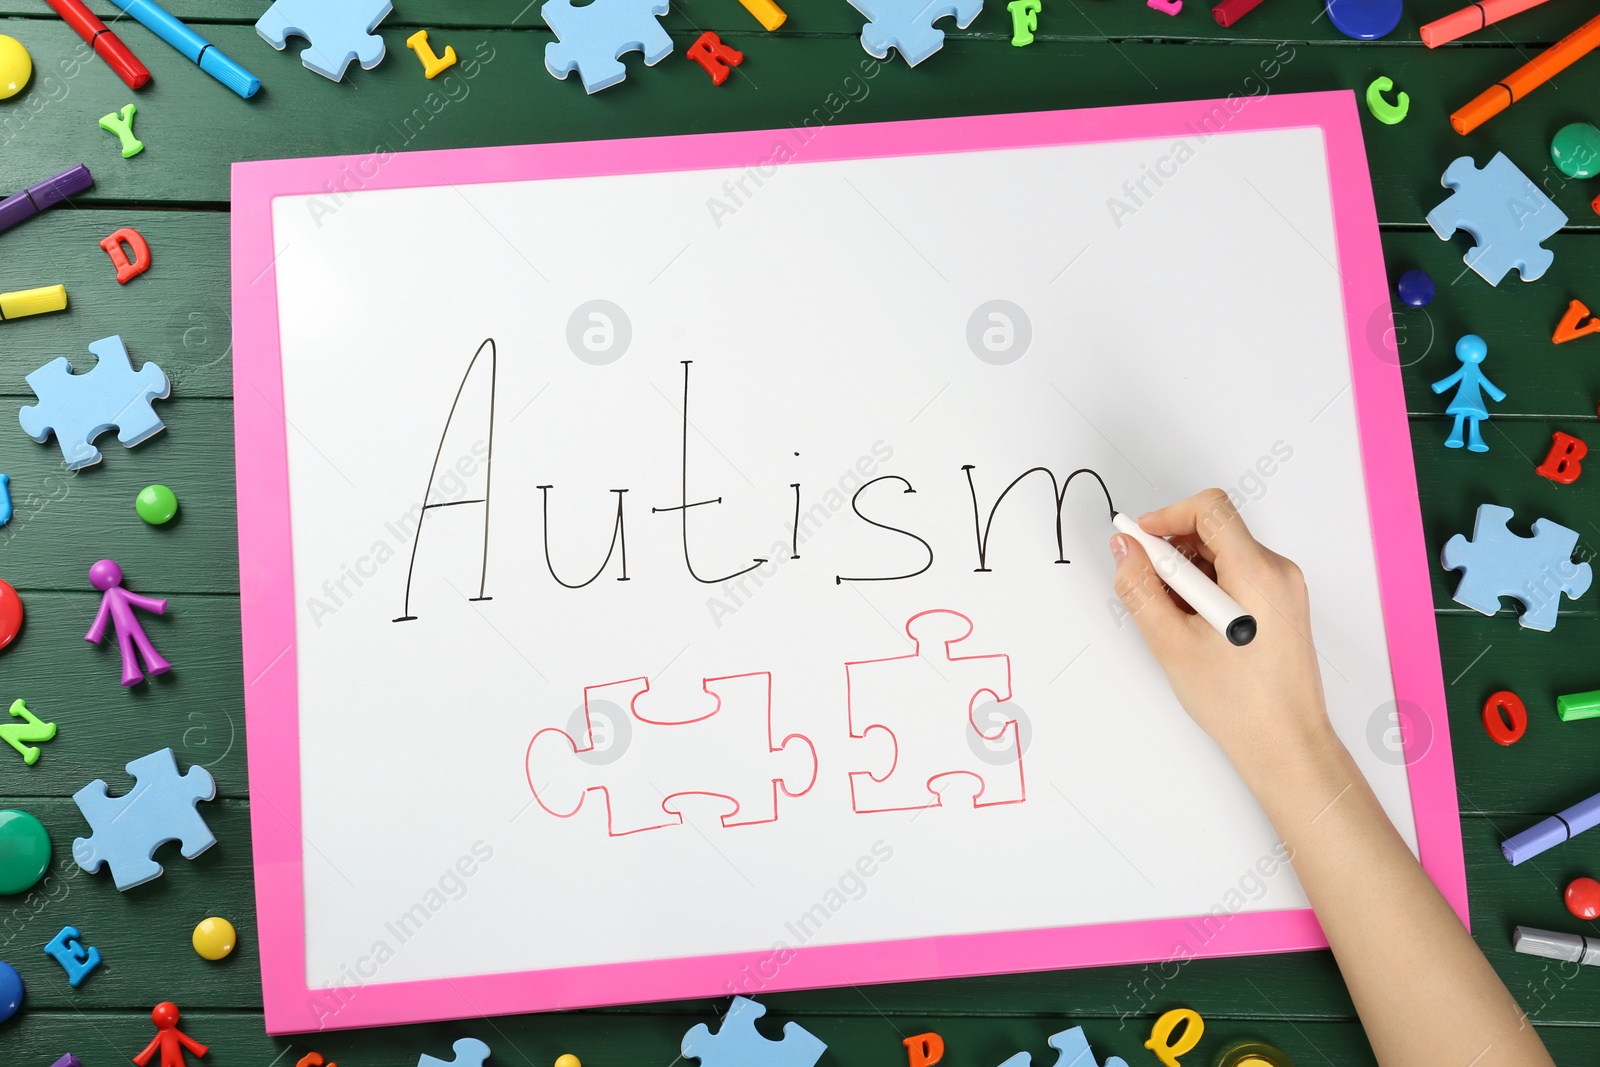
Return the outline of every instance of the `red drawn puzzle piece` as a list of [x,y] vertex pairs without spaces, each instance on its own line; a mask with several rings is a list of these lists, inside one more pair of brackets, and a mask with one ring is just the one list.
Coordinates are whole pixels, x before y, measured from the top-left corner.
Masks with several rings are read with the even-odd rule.
[[951,649],[972,635],[973,621],[959,612],[935,608],[910,617],[905,628],[917,651],[904,655],[846,663],[850,737],[860,740],[879,732],[890,741],[893,755],[885,771],[856,770],[849,773],[853,808],[857,813],[941,807],[943,790],[958,776],[978,782],[973,807],[1020,803],[1026,799],[1017,720],[1009,720],[986,732],[973,719],[974,710],[985,701],[1003,702],[1012,699],[1010,657],[1004,654],[956,656]]
[[[579,813],[590,793],[597,793],[605,806],[607,833],[613,837],[683,824],[679,798],[698,796],[724,800],[730,809],[720,819],[724,827],[774,822],[778,817],[778,794],[793,798],[807,794],[815,784],[817,765],[815,745],[803,734],[791,733],[776,742],[772,733],[771,672],[752,673],[703,679],[702,691],[712,699],[711,708],[683,718],[664,718],[654,707],[671,699],[650,694],[650,680],[640,677],[584,688],[585,730],[580,738],[556,728],[542,729],[531,738],[525,757],[527,780],[537,803],[551,815],[567,819]],[[626,746],[608,762],[596,758],[596,708],[604,700],[630,716]]]

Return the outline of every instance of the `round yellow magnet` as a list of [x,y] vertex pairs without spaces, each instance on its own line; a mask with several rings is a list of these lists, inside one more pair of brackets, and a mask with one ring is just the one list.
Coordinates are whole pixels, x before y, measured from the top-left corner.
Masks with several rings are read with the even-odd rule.
[[10,36],[0,35],[0,100],[11,98],[21,92],[30,79],[32,71],[32,62],[29,52],[19,41]]

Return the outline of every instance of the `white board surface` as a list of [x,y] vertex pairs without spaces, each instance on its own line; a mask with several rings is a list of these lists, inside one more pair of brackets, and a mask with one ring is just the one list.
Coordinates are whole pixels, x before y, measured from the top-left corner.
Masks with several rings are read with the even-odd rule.
[[[791,165],[758,186],[741,171],[704,171],[359,192],[338,202],[281,196],[274,207],[297,620],[308,988],[340,983],[380,948],[382,982],[742,951],[1206,914],[1242,892],[1245,911],[1305,907],[1292,873],[1251,874],[1277,838],[1221,753],[1186,716],[1112,594],[1104,497],[1087,477],[1073,481],[1061,513],[1066,566],[1057,563],[1050,482],[1031,475],[998,508],[980,572],[969,472],[983,518],[1011,480],[1034,466],[1099,471],[1121,510],[1136,514],[1214,484],[1232,491],[1258,536],[1305,567],[1332,718],[1399,830],[1415,847],[1405,767],[1372,733],[1394,701],[1361,471],[1324,150],[1318,129],[1215,136],[1138,204],[1123,190],[1172,145],[1145,141]],[[683,824],[612,837],[597,793],[564,820],[535,802],[525,764],[540,729],[571,729],[588,687],[647,676],[651,710],[680,720],[712,710],[703,679],[770,671],[775,739],[801,733],[815,746],[816,782],[802,797],[778,796],[776,822],[727,827],[719,800],[683,799]],[[973,808],[974,778],[950,778],[944,805],[920,811],[854,811],[850,772],[883,772],[895,756],[881,734],[852,740],[845,662],[910,654],[904,623],[927,609],[958,610],[974,623],[963,653],[1009,655],[1011,701],[977,708],[980,722],[1022,724],[1025,801]],[[610,545],[621,488],[627,552],[583,588],[564,588],[590,578]],[[487,478],[489,376],[467,364],[494,339],[492,483]],[[746,774],[766,753],[719,750],[710,778]],[[579,321],[579,358],[568,339],[573,312],[598,299],[621,311]],[[695,571],[712,578],[769,560],[743,579],[704,585],[685,567],[684,521]],[[613,362],[582,347],[623,332],[630,338]],[[418,506],[426,501],[422,539],[409,569]],[[677,759],[705,757],[685,732]],[[631,767],[625,745],[603,773]],[[943,678],[916,681],[939,702]]]

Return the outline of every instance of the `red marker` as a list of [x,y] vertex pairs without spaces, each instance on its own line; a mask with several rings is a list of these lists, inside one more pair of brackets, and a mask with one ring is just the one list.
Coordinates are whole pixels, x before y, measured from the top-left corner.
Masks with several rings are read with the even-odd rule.
[[81,36],[130,88],[138,91],[152,78],[150,72],[119,38],[100,21],[81,0],[46,0],[50,7]]

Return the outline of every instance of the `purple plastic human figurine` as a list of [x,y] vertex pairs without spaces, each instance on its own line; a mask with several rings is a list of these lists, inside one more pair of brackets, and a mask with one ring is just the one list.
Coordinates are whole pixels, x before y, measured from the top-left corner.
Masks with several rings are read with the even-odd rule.
[[89,572],[90,583],[104,594],[101,605],[85,640],[99,645],[109,620],[115,631],[123,664],[122,686],[135,685],[144,680],[135,651],[136,645],[150,674],[159,675],[169,671],[171,666],[152,645],[136,618],[133,609],[137,608],[163,615],[168,601],[134,594],[122,588],[123,573],[116,561],[105,559],[94,563]]
[[1507,395],[1482,374],[1481,364],[1487,354],[1487,344],[1480,336],[1467,334],[1456,343],[1455,354],[1461,365],[1459,370],[1442,380],[1432,383],[1432,391],[1437,394],[1457,385],[1458,390],[1447,408],[1447,414],[1454,416],[1453,428],[1445,443],[1447,448],[1463,447],[1463,422],[1468,430],[1466,446],[1472,452],[1485,452],[1489,450],[1480,435],[1479,424],[1490,416],[1479,388],[1497,402],[1503,401]]

